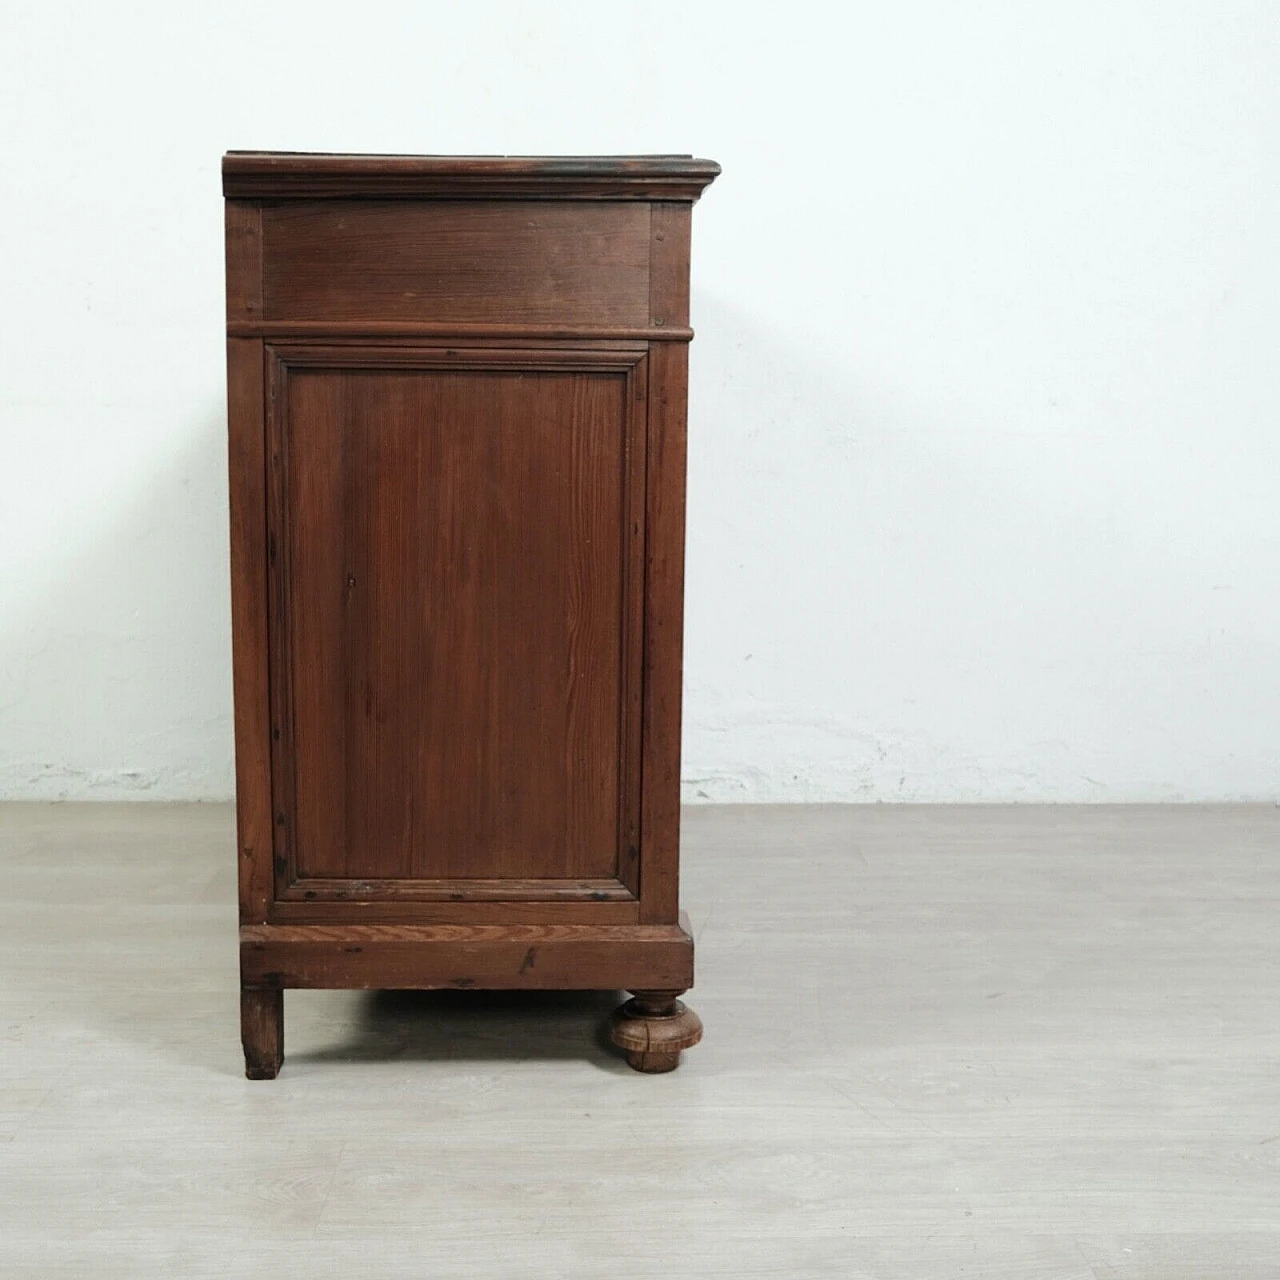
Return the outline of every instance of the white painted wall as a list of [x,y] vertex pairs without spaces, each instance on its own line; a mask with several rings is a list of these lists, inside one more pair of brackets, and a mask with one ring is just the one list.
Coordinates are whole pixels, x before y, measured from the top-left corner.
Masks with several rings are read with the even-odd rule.
[[696,209],[685,762],[691,799],[1119,800],[1272,797],[1280,784],[1280,167],[1280,63],[1275,6],[1234,0],[1074,0],[1070,3],[595,3],[79,5],[43,2],[0,13],[0,327],[0,795],[224,797],[232,793],[219,157],[224,148],[541,153],[687,150],[721,160],[726,172]]

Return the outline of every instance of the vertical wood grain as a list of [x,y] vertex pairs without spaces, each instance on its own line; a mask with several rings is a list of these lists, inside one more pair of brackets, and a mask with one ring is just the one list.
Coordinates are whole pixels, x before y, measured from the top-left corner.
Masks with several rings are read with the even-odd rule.
[[291,370],[282,451],[288,478],[272,525],[287,544],[287,621],[293,671],[291,761],[297,777],[293,839],[298,874],[366,879],[607,878],[618,875],[620,807],[625,802],[620,763],[624,672],[623,597],[627,561],[628,425],[636,425],[620,372]]
[[642,922],[676,922],[678,915],[682,666],[686,455],[686,411],[688,348],[686,344],[654,343],[650,348],[646,495],[647,499],[640,894]]
[[619,790],[618,877],[637,899],[639,895],[640,865],[640,822],[646,514],[645,506],[648,381],[648,357],[643,358],[628,376],[623,487],[623,564],[622,569],[624,609],[621,658],[623,678],[619,714]]
[[[345,637],[347,605],[351,591],[344,537],[334,535],[327,522],[334,519],[338,531],[344,528],[348,487],[356,482],[345,462],[346,419],[345,380],[338,374],[289,379],[286,404],[280,407],[282,436],[296,425],[304,434],[304,448],[288,448],[284,481],[288,539],[279,552],[287,555],[292,686],[287,704],[296,709],[290,717],[291,754],[282,764],[293,776],[293,834],[294,856],[320,866],[343,868],[347,829],[346,734],[346,702],[342,692],[341,647],[332,640]],[[325,725],[329,739],[325,750],[315,750],[303,742],[307,768],[296,769],[299,728],[306,734],[313,725]],[[304,625],[291,625],[294,617]]]
[[658,202],[652,205],[650,232],[650,258],[649,301],[650,323],[658,327],[685,327],[689,321],[689,292],[691,207],[688,203]]
[[268,608],[263,343],[253,339],[228,339],[228,435],[234,704],[240,918],[245,923],[265,920],[272,889],[272,855],[271,768],[268,663]]
[[226,201],[225,212],[226,263],[226,305],[228,322],[254,322],[263,319],[263,244],[261,207],[256,202]]
[[275,1079],[283,1062],[284,1039],[283,1032],[283,990],[278,986],[265,989],[241,988],[241,1035],[247,1077],[251,1079]]
[[264,395],[266,407],[266,504],[267,514],[266,565],[268,592],[267,624],[271,639],[269,673],[269,700],[271,731],[271,791],[273,854],[273,892],[278,896],[297,875],[295,781],[297,776],[293,702],[294,634],[291,618],[293,582],[290,570],[291,526],[292,515],[287,492],[290,444],[286,418],[289,389],[288,370],[273,348],[267,347],[264,365]]
[[[420,780],[427,767],[422,738],[428,716],[438,714],[440,698],[426,648],[427,632],[437,624],[424,588],[422,525],[427,473],[432,469],[426,423],[439,421],[435,385],[413,387],[405,376],[386,374],[327,374],[345,392],[348,411],[341,427],[348,461],[345,512],[321,515],[335,543],[340,536],[347,552],[347,622],[343,632],[317,636],[317,642],[344,646],[333,658],[345,681],[346,792],[347,818],[343,864],[348,876],[410,878],[428,804]],[[317,723],[311,729],[327,741],[315,741],[299,757],[302,768],[339,746],[337,727]],[[467,754],[466,739],[442,745],[445,751]],[[316,458],[319,465],[336,466],[334,458]],[[474,757],[471,764],[482,770],[487,762]],[[312,439],[301,441],[312,452]]]

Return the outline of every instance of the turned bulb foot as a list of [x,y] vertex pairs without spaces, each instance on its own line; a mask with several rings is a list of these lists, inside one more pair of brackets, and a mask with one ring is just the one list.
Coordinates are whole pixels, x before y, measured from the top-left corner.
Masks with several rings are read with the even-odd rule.
[[657,992],[637,992],[634,997],[615,1011],[611,1020],[610,1035],[613,1043],[624,1051],[628,1064],[637,1071],[652,1074],[672,1071],[678,1066],[682,1051],[695,1045],[701,1040],[703,1028],[698,1015],[676,998],[679,993]]

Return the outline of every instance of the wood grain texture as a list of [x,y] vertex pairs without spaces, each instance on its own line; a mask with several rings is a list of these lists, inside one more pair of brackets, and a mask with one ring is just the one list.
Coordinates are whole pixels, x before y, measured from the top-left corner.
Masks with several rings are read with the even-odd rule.
[[618,711],[619,795],[616,874],[634,899],[639,898],[642,788],[644,623],[648,409],[648,360],[646,356],[632,371],[626,387],[627,430],[625,434],[621,518],[623,532],[621,565],[624,614],[620,635],[621,686]]
[[507,876],[490,878],[476,877],[449,878],[413,875],[404,877],[380,878],[307,876],[292,883],[278,897],[278,902],[312,902],[318,900],[373,902],[379,900],[400,904],[428,901],[464,903],[501,902],[598,904],[608,902],[632,904],[636,896],[624,883],[613,877],[594,879]]
[[650,248],[650,278],[649,321],[655,328],[676,333],[687,332],[689,319],[691,212],[689,204],[663,203],[651,205]]
[[491,324],[591,325],[601,327],[647,327],[649,318],[649,209],[643,204],[577,204],[570,202],[388,202],[298,201],[264,208],[264,320],[418,322],[446,325]]
[[[624,595],[632,538],[624,538],[630,381],[619,374],[525,374],[498,369],[487,372],[294,372],[289,377],[287,421],[305,425],[296,432],[280,421],[279,451],[286,460],[277,536],[288,549],[288,627],[292,671],[291,740],[280,751],[294,771],[296,875],[356,879],[617,878],[619,831],[631,831],[636,817],[620,817],[621,774],[638,767],[618,741],[623,691]],[[640,581],[627,611],[638,631]]]
[[703,1026],[697,1014],[675,997],[681,992],[668,991],[662,992],[641,991],[615,1011],[610,1020],[610,1040],[625,1053],[628,1064],[635,1070],[647,1074],[663,1074],[677,1069],[682,1051],[696,1046],[702,1038]]
[[222,166],[224,196],[231,198],[384,198],[388,197],[493,199],[676,200],[694,201],[721,170],[715,162],[682,155],[567,157],[448,156],[382,156],[235,151],[224,155]]
[[340,321],[237,321],[228,323],[228,336],[260,337],[275,339],[366,339],[407,338],[426,341],[444,339],[460,343],[493,338],[519,342],[523,346],[535,346],[550,340],[577,340],[595,345],[612,340],[628,340],[689,342],[693,337],[693,330],[686,326],[628,326],[554,322],[527,324],[498,321],[491,323],[443,323],[409,320],[385,321],[363,319]]
[[231,327],[238,324],[253,326],[263,320],[263,267],[262,212],[259,204],[242,201],[228,201],[225,210],[226,268],[226,310],[229,336],[233,336]]
[[688,919],[684,916],[677,925],[589,925],[534,923],[458,924],[423,925],[400,922],[380,924],[348,921],[336,924],[257,924],[240,926],[241,943],[277,943],[284,944],[328,942],[356,944],[398,942],[415,942],[476,944],[489,942],[534,943],[623,943],[637,939],[649,942],[686,944],[689,940]]
[[686,926],[522,925],[426,925],[251,925],[241,932],[241,968],[244,982],[292,987],[319,987],[557,989],[686,988],[693,979],[693,942]]
[[241,1033],[246,1075],[250,1080],[274,1079],[278,1075],[283,1059],[283,992],[279,985],[264,988],[244,986],[241,992]]
[[[622,900],[609,894],[602,900],[591,891],[574,893],[570,899],[548,897],[545,881],[516,883],[538,885],[517,900],[506,887],[485,895],[485,882],[466,881],[466,892],[459,898],[440,896],[434,883],[397,881],[368,884],[346,882],[327,895],[306,896],[312,891],[301,882],[282,893],[270,907],[270,920],[274,923],[341,923],[345,922],[439,924],[475,923],[516,924],[530,923],[639,924],[639,903],[632,896]],[[626,888],[614,881],[612,889]]]
[[273,841],[269,707],[265,425],[263,343],[248,339],[228,339],[228,424],[234,716],[238,834],[239,904],[241,921],[265,920],[272,893]]
[[630,373],[647,354],[647,344],[630,341],[587,343],[558,341],[527,342],[516,346],[498,341],[460,341],[447,345],[423,345],[361,339],[357,342],[307,342],[269,345],[268,352],[275,360],[290,367],[338,370],[365,369],[377,370],[410,369],[456,371],[467,368],[507,371],[594,372]]
[[649,405],[647,450],[645,627],[644,631],[641,835],[641,920],[648,922],[675,920],[679,907],[679,843],[686,453],[687,346],[668,344],[654,348],[649,359]]

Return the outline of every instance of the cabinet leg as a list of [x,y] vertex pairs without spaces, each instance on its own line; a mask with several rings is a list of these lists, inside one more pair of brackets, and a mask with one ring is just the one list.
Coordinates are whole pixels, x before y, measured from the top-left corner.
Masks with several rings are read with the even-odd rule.
[[241,989],[241,1026],[246,1072],[248,1079],[275,1079],[280,1069],[283,1058],[283,989]]
[[611,1021],[611,1041],[625,1052],[627,1061],[635,1070],[646,1073],[659,1073],[674,1070],[678,1065],[681,1051],[697,1044],[702,1036],[702,1024],[697,1015],[677,998],[682,991],[636,991],[634,997],[614,1011]]

